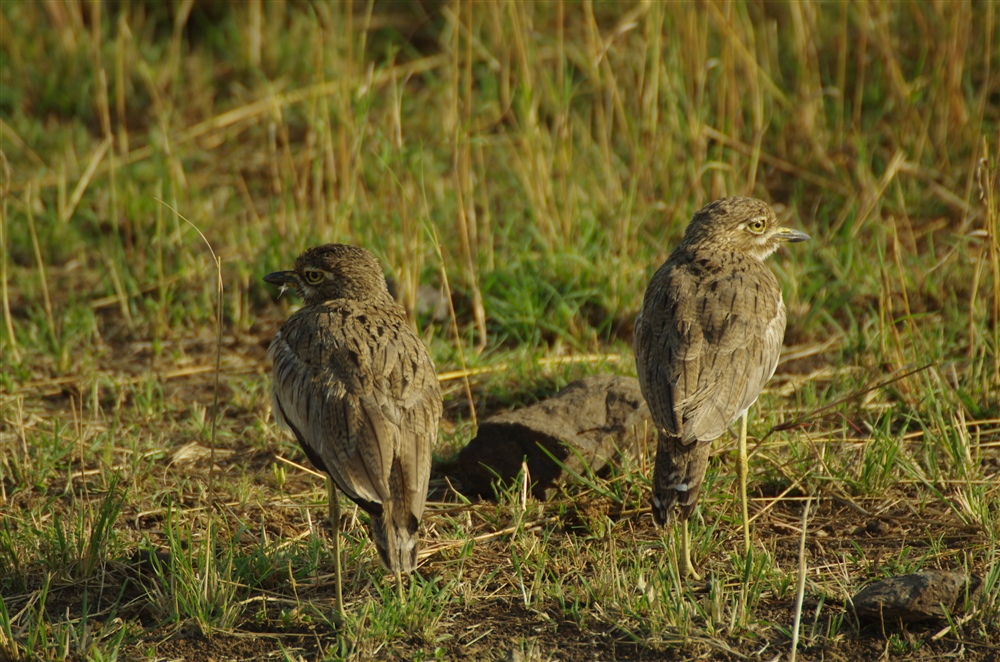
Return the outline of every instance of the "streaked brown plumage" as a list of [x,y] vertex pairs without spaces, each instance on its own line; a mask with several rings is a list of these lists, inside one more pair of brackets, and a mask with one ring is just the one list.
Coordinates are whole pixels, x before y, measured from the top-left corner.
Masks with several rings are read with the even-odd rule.
[[[686,574],[696,575],[690,563],[686,524],[696,505],[708,462],[710,442],[722,435],[737,418],[742,418],[739,465],[745,515],[745,415],[776,368],[785,328],[785,311],[778,281],[763,261],[782,243],[808,240],[807,234],[781,227],[771,207],[753,198],[729,197],[712,202],[694,215],[680,243],[650,280],[635,327],[634,351],[640,385],[659,433],[653,480],[652,512],[657,523],[666,524],[676,506],[685,525],[684,559]],[[747,547],[750,538],[744,514],[744,529]]]
[[[330,244],[308,249],[297,258],[294,271],[270,273],[263,280],[276,285],[295,287],[306,304],[285,322],[271,344],[268,353],[274,367],[273,412],[278,423],[291,430],[314,465],[327,473],[343,492],[371,516],[370,534],[384,566],[398,575],[414,571],[417,557],[417,530],[424,509],[434,443],[442,410],[441,394],[433,363],[425,346],[407,324],[404,311],[390,296],[380,264],[369,251],[353,246]],[[331,491],[332,507],[336,505],[336,495]]]

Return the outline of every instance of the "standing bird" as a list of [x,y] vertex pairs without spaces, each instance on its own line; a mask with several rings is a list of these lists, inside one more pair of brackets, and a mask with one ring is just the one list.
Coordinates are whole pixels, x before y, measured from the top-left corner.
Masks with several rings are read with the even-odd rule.
[[682,572],[700,580],[691,563],[688,521],[696,505],[709,458],[710,442],[721,436],[737,418],[741,419],[737,464],[746,552],[750,549],[746,488],[747,462],[746,442],[747,412],[776,369],[787,319],[778,280],[763,261],[783,242],[801,242],[810,238],[803,232],[781,227],[772,208],[758,199],[728,196],[709,204],[694,215],[680,243],[650,280],[634,329],[634,350],[640,387],[659,431],[652,491],[652,513],[657,524],[665,525],[678,505],[683,526]]
[[304,305],[283,324],[267,351],[274,370],[272,398],[275,420],[293,433],[311,462],[328,475],[327,485],[331,520],[334,524],[334,548],[338,616],[343,616],[342,585],[339,546],[339,499],[330,481],[371,516],[370,533],[383,565],[397,576],[397,589],[402,596],[401,573],[412,573],[417,561],[417,531],[426,500],[433,447],[442,410],[442,398],[434,366],[426,348],[407,323],[404,311],[390,295],[381,266],[369,250],[337,243],[310,248],[297,258],[294,270],[270,273],[263,280],[283,288],[291,285],[304,300]]

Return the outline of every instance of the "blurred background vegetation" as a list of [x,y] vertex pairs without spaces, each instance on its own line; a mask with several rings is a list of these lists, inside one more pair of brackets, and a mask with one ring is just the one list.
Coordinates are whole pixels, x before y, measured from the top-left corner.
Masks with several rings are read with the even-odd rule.
[[[977,365],[977,392],[996,377],[995,215],[986,202],[1000,104],[995,3],[807,3],[188,2],[11,2],[3,10],[2,114],[5,173],[5,358],[20,382],[38,369],[60,374],[83,355],[99,354],[119,336],[166,339],[211,319],[214,285],[198,240],[172,208],[203,231],[223,261],[229,325],[246,331],[272,295],[258,279],[313,243],[335,241],[368,245],[384,259],[407,309],[417,310],[418,284],[452,288],[461,342],[477,350],[522,344],[547,351],[591,350],[628,335],[647,277],[682,231],[693,210],[724,194],[754,195],[782,206],[817,241],[778,260],[792,310],[791,341],[845,335],[851,362],[868,362],[866,323],[877,324],[893,368],[914,358],[891,329],[928,326],[926,342]],[[107,314],[81,303],[114,300]]]

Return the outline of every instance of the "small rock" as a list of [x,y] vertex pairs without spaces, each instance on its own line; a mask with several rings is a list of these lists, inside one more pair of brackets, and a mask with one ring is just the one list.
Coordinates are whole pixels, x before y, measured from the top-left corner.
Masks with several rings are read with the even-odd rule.
[[418,315],[429,315],[434,321],[441,322],[445,321],[449,318],[450,310],[449,301],[442,290],[425,284],[418,285],[416,296],[416,311]]
[[883,535],[887,533],[892,529],[889,523],[880,519],[871,519],[866,525],[867,532],[873,535]]
[[900,620],[906,622],[943,618],[946,610],[951,614],[960,608],[968,585],[970,594],[981,585],[981,581],[964,573],[934,570],[891,578],[876,582],[866,587],[856,594],[853,599],[854,608],[859,617],[880,618],[887,621]]
[[[573,472],[583,475],[585,462],[595,474],[601,472],[619,450],[635,458],[644,444],[655,439],[654,426],[636,378],[611,375],[596,375],[572,383],[551,398],[527,407],[495,415],[482,422],[477,435],[459,454],[463,491],[488,498],[493,496],[492,483],[498,476],[506,482],[515,478],[526,460],[535,498],[546,499],[557,485],[570,477],[540,447],[544,448]],[[653,455],[650,451],[647,456],[651,463]]]

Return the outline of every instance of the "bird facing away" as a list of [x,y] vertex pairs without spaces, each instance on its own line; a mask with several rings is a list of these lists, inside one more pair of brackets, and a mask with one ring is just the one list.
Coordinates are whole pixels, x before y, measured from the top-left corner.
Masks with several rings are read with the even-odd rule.
[[[382,269],[373,254],[362,248],[335,243],[311,248],[297,257],[294,270],[270,273],[263,280],[284,287],[292,286],[304,300],[304,305],[283,324],[267,352],[274,369],[272,399],[276,422],[293,433],[311,462],[329,476],[339,489],[371,516],[370,533],[383,565],[398,576],[414,571],[417,558],[417,531],[426,500],[432,452],[443,407],[434,365],[426,348],[407,323],[405,313],[389,293]],[[335,526],[334,547],[339,615],[343,607],[339,559],[339,500],[328,479],[331,517]]]
[[659,432],[653,480],[652,514],[660,526],[669,521],[676,505],[683,525],[682,569],[685,575],[699,578],[690,561],[690,543],[687,522],[695,508],[705,474],[711,442],[721,436],[737,418],[741,419],[737,468],[740,490],[746,552],[750,547],[746,492],[746,413],[776,369],[787,319],[778,280],[763,261],[783,242],[800,242],[810,238],[803,232],[781,227],[772,208],[758,199],[729,196],[711,203],[695,213],[679,245],[653,276],[647,288],[634,331],[634,351],[641,390]]

